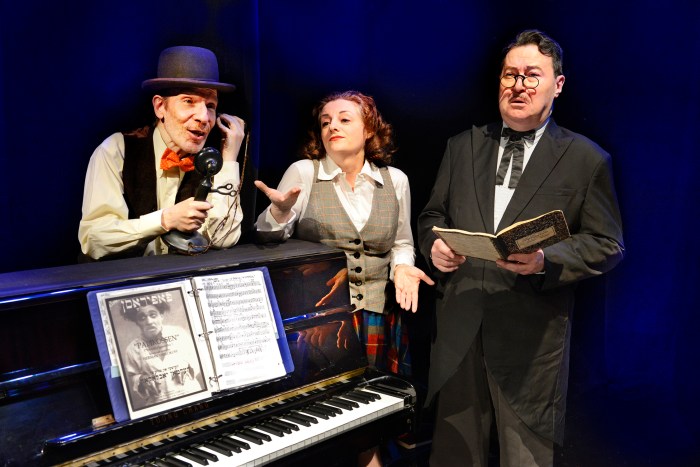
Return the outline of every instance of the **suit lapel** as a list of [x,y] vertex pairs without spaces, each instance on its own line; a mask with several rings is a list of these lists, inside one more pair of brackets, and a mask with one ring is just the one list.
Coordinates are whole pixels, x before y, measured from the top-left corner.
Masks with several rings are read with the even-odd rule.
[[546,129],[539,141],[524,170],[517,187],[505,211],[497,231],[506,227],[515,222],[549,175],[561,158],[573,139],[562,135],[554,120],[550,119]]
[[496,170],[496,166],[500,135],[501,124],[491,124],[487,126],[478,128],[474,127],[472,131],[473,139],[472,143],[473,165],[474,180],[478,205],[486,232],[494,232],[493,220]]

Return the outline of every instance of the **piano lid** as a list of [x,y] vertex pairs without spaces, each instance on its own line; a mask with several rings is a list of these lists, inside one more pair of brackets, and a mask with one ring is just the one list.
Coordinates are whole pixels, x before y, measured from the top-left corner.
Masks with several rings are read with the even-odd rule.
[[49,297],[78,291],[82,292],[119,285],[126,285],[186,276],[259,266],[266,266],[281,262],[287,263],[321,261],[325,259],[337,258],[343,253],[322,244],[292,239],[280,244],[241,244],[226,250],[211,250],[200,256],[167,255],[132,258],[5,273],[0,274],[0,310],[11,308],[14,304],[44,296]]

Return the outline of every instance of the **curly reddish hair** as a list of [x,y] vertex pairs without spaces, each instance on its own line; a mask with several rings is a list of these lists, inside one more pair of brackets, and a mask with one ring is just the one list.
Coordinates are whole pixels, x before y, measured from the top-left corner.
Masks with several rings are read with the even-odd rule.
[[322,141],[321,134],[320,115],[326,104],[338,100],[346,100],[357,104],[360,108],[363,121],[366,131],[372,135],[365,142],[365,158],[379,167],[391,165],[392,157],[397,149],[394,144],[392,126],[384,120],[378,110],[373,98],[358,91],[349,90],[328,95],[317,104],[312,113],[314,121],[313,128],[309,130],[306,144],[301,148],[301,155],[309,159],[323,159],[326,155],[326,151]]

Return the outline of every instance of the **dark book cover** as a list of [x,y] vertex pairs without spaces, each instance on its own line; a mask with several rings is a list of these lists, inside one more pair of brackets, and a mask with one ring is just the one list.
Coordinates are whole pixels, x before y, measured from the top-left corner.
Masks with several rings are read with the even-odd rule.
[[433,232],[439,237],[455,252],[460,255],[494,261],[501,259],[505,260],[512,253],[531,253],[541,248],[545,248],[570,237],[569,229],[562,210],[555,210],[534,218],[518,222],[502,230],[495,235],[481,232],[473,232],[457,229],[445,229],[433,226]]

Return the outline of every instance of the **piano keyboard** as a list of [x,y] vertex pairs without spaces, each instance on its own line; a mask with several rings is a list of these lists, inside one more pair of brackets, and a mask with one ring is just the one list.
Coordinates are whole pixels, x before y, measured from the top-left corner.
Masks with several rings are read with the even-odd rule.
[[[137,461],[141,465],[164,467],[197,467],[202,465],[221,466],[255,466],[264,465],[362,425],[404,409],[406,405],[405,394],[380,386],[368,386],[337,394],[322,400],[299,407],[242,427],[238,424],[234,430],[226,431],[226,421],[201,428],[191,435],[207,432],[216,433],[209,437],[196,436],[197,441],[189,443],[177,439],[177,448],[163,455],[163,448],[167,448],[168,441],[160,441],[141,449],[137,456],[141,460],[151,450],[158,450],[158,457]],[[90,467],[118,464],[134,465],[128,460],[129,452],[118,457],[86,465]],[[187,433],[180,438],[188,438]]]

